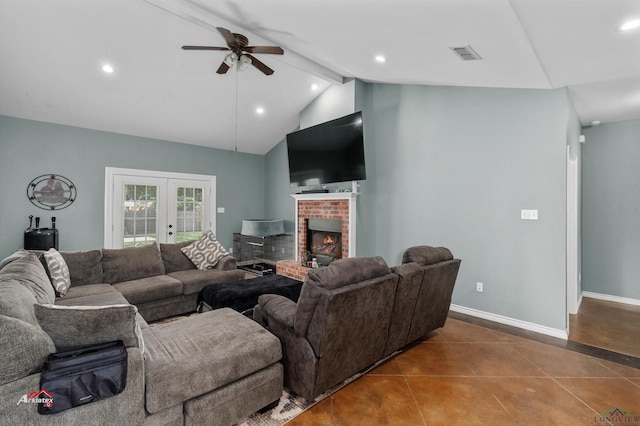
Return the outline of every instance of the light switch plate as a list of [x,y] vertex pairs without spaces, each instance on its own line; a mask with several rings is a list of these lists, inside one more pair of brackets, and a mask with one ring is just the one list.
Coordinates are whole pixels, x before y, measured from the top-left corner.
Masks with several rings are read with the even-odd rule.
[[217,209],[217,213],[225,213],[225,208],[223,207],[218,207]]
[[521,219],[524,220],[538,220],[538,211],[537,209],[529,210],[525,209],[521,210]]

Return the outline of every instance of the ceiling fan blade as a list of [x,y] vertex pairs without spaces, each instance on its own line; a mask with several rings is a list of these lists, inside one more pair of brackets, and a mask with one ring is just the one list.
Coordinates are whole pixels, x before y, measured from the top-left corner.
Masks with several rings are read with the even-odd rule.
[[244,50],[250,53],[259,54],[275,54],[280,55],[284,54],[284,50],[278,46],[247,46]]
[[223,61],[219,67],[216,72],[219,74],[224,74],[228,71],[230,67],[224,62]]
[[187,50],[209,50],[222,51],[226,51],[230,50],[229,48],[225,47],[205,46],[193,46],[185,45],[187,46],[182,46],[182,49]]
[[273,70],[250,54],[246,54],[245,56],[249,57],[251,60],[253,65],[265,74],[267,75],[271,75],[275,72]]
[[227,29],[221,27],[217,27],[217,28],[221,33],[225,39],[228,45],[231,49],[237,49],[238,47],[235,37],[231,31]]

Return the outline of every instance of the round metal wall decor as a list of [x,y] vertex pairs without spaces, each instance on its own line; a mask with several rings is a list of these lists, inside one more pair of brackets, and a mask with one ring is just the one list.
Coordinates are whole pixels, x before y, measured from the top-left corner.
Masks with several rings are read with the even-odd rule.
[[68,179],[62,176],[53,174],[48,174],[39,176],[32,180],[27,187],[27,195],[30,201],[38,207],[47,210],[53,210],[66,208],[75,201],[77,192],[74,184]]

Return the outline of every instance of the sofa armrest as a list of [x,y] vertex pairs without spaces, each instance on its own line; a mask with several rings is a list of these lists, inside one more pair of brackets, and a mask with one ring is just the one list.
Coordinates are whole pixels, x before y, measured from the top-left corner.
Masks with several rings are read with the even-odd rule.
[[258,297],[258,303],[267,316],[272,319],[289,328],[293,329],[296,309],[296,303],[289,299],[283,296],[274,294],[265,294]]
[[215,269],[224,271],[233,270],[237,269],[237,264],[236,260],[233,256],[229,255],[227,255],[218,261],[218,262],[214,268]]

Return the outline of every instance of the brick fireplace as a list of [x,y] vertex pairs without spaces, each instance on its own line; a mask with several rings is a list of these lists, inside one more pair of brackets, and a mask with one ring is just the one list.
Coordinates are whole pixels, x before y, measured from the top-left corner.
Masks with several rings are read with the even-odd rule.
[[352,257],[356,255],[356,193],[317,193],[315,194],[293,194],[292,196],[295,200],[295,219],[294,248],[296,256],[295,260],[280,261],[277,265],[278,274],[285,275],[302,281],[310,269],[301,265],[301,253],[311,250],[307,247],[308,241],[308,220],[321,219],[341,221],[341,258]]

